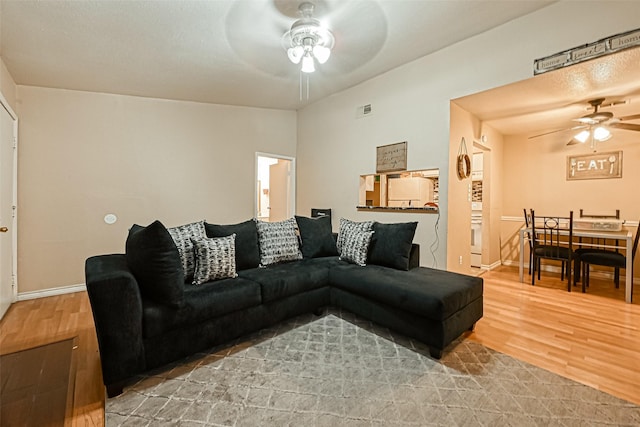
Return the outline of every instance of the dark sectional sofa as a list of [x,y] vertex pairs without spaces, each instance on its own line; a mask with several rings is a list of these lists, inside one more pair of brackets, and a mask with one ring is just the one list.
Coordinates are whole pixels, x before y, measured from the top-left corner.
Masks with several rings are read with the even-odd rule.
[[[400,246],[372,240],[372,246],[378,245],[378,255],[400,250],[408,252],[399,258],[402,269],[368,263],[362,266],[340,260],[336,250],[330,222],[297,217],[302,241],[302,259],[258,267],[260,253],[255,224],[252,220],[230,226],[205,224],[207,237],[235,234],[237,277],[220,279],[195,286],[184,282],[183,275],[171,280],[183,280],[180,298],[172,300],[173,296],[158,298],[157,292],[162,293],[163,279],[176,273],[175,257],[177,252],[167,239],[168,232],[158,221],[147,227],[144,234],[153,229],[153,238],[139,239],[141,227],[133,226],[127,242],[127,254],[96,255],[85,262],[86,283],[94,318],[99,345],[104,383],[109,397],[120,394],[127,382],[140,373],[280,322],[285,319],[310,312],[318,312],[329,306],[344,309],[429,345],[431,357],[440,358],[444,348],[483,317],[483,281],[479,278],[419,266],[419,246],[406,241]],[[379,238],[395,233],[391,225],[379,224]]]

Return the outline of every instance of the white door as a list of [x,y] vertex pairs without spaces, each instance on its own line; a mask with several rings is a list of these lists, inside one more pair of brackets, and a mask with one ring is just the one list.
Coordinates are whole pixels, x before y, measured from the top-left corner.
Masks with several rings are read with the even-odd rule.
[[266,221],[274,222],[293,217],[295,210],[295,159],[291,157],[262,153],[256,153],[256,201],[255,210],[257,218]]
[[286,160],[279,160],[277,163],[270,166],[269,182],[270,191],[269,196],[269,221],[272,222],[282,221],[292,216],[289,210],[289,193],[290,161]]
[[17,222],[14,213],[14,209],[16,198],[15,183],[17,160],[16,154],[17,150],[17,127],[14,113],[9,108],[4,99],[0,99],[0,318],[2,318],[15,298],[14,280],[15,272],[16,226]]

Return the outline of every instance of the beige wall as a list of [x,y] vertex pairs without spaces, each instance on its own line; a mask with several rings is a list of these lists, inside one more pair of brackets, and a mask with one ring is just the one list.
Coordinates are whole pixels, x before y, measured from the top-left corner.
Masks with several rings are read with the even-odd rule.
[[[637,17],[640,13],[640,2],[590,2],[588,10],[583,10],[578,21],[574,2],[560,2],[400,67],[300,110],[298,117],[298,213],[307,213],[311,207],[333,208],[335,217],[342,216],[355,219],[372,219],[385,222],[419,220],[415,242],[422,244],[422,265],[453,269],[460,256],[468,257],[467,235],[470,228],[459,230],[447,223],[457,221],[458,215],[468,216],[466,210],[460,211],[457,206],[449,206],[449,186],[456,184],[451,179],[449,141],[459,142],[460,134],[450,128],[449,100],[532,77],[533,60],[582,44],[638,27]],[[375,146],[408,140],[408,169],[440,168],[440,188],[441,216],[436,237],[436,215],[422,215],[357,212],[358,176],[375,172]],[[361,119],[356,119],[356,107],[372,103],[372,116]],[[452,237],[447,238],[446,230],[459,231],[460,243],[447,254]],[[467,134],[477,137],[478,128]],[[457,189],[463,192],[466,199],[466,185]],[[432,256],[429,248],[435,248]]]
[[[571,210],[577,217],[581,208],[587,213],[602,214],[620,209],[621,217],[633,224],[632,230],[640,218],[640,200],[636,196],[640,179],[640,145],[634,132],[616,131],[614,137],[608,141],[598,144],[598,152],[615,151],[623,151],[622,178],[613,179],[580,180],[570,181],[566,180],[566,163],[568,155],[587,154],[591,152],[588,144],[568,147],[553,138],[542,138],[531,140],[521,135],[506,136],[503,171],[506,177],[502,187],[503,197],[503,218],[502,233],[505,243],[502,255],[506,263],[518,263],[517,229],[523,224],[523,208],[529,209],[533,208],[537,214],[568,215]],[[640,259],[636,259],[634,272],[637,277],[640,266]]]
[[[254,217],[255,151],[292,156],[296,155],[296,113],[292,111],[224,106],[22,86],[18,86],[18,112],[20,119],[19,190],[19,233],[18,268],[20,293],[84,283],[84,259],[93,255],[123,251],[128,228],[134,223],[147,224],[156,219],[172,226],[203,219],[223,223],[242,221]],[[119,220],[109,226],[102,220],[107,213],[117,214]]]
[[3,61],[0,57],[0,91],[12,109],[16,112],[16,85],[11,75],[8,71]]
[[620,209],[623,217],[629,220],[637,221],[640,217],[640,199],[631,196],[637,192],[640,181],[640,146],[636,133],[627,131],[615,131],[615,136],[608,141],[597,144],[598,152],[623,151],[622,178],[614,179],[576,180],[570,181],[566,179],[566,168],[567,156],[592,153],[588,144],[568,146],[554,138],[541,138],[530,140],[525,136],[519,135],[506,136],[504,170],[505,175],[514,178],[505,181],[503,186],[504,200],[504,215],[521,217],[523,208],[534,208],[539,214],[556,214],[573,210],[577,217],[580,207],[587,212],[597,213],[602,211]]
[[[471,204],[469,197],[471,178],[458,179],[456,163],[452,163],[448,173],[448,180],[449,184],[448,191],[449,200],[448,211],[449,212],[447,232],[447,270],[461,272],[467,272],[470,266],[470,252],[471,238],[470,234]],[[473,142],[480,125],[479,120],[452,102],[450,108],[450,121],[449,162],[456,162],[462,141],[464,137],[467,154],[472,157],[473,149]],[[477,135],[478,140],[480,135]]]

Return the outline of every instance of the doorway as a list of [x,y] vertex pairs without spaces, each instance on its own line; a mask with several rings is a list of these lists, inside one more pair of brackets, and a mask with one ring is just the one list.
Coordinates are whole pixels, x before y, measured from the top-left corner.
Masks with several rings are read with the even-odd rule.
[[[491,149],[482,142],[474,139],[473,146],[471,177],[471,247],[470,266],[484,270],[489,269],[489,259],[491,239],[490,236],[490,213],[491,209],[490,198],[490,166]],[[483,134],[482,141],[487,140]]]
[[17,117],[4,98],[0,94],[0,320],[16,298],[17,288],[16,276],[17,264],[17,220],[16,216],[17,186]]
[[293,217],[295,210],[295,159],[291,157],[262,153],[256,153],[256,189],[255,206],[256,218],[263,221],[274,222],[281,221]]

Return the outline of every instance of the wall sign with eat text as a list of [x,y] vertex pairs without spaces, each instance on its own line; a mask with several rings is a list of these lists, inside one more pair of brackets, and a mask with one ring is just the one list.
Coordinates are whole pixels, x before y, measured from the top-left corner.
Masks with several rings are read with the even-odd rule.
[[613,152],[605,152],[582,155],[571,156],[567,156],[567,171],[566,180],[573,180],[596,179],[618,178],[622,178],[622,151],[617,151]]

